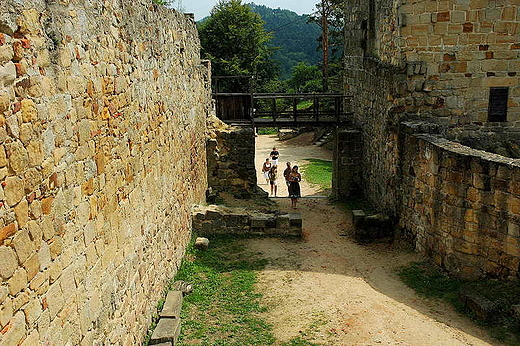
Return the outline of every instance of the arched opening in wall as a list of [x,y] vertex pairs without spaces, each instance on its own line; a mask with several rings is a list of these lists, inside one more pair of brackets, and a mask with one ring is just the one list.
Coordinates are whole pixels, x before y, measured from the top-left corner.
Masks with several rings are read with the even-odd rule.
[[255,165],[257,172],[257,184],[273,198],[284,198],[289,196],[289,187],[290,183],[285,177],[296,165],[302,179],[299,185],[302,198],[328,198],[332,192],[333,160],[333,139],[334,127],[260,127],[256,129],[255,144]]

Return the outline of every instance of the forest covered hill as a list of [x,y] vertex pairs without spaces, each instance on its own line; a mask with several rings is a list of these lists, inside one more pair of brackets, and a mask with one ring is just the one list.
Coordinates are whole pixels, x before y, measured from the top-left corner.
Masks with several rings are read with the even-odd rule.
[[266,23],[265,27],[267,32],[272,32],[273,36],[272,45],[279,48],[273,57],[280,63],[282,78],[289,78],[292,67],[301,62],[305,62],[311,65],[317,65],[321,59],[321,53],[316,50],[321,32],[320,27],[315,23],[308,23],[308,16],[298,14],[289,10],[281,9],[273,9],[262,5],[248,4],[254,12],[258,13]]
[[[304,62],[310,65],[317,65],[321,60],[321,53],[317,50],[318,42],[321,32],[320,27],[315,23],[309,23],[307,15],[300,15],[292,11],[284,9],[273,9],[263,5],[258,5],[251,3],[246,5],[261,16],[265,23],[265,28],[267,32],[271,32],[273,36],[271,44],[277,48],[273,58],[279,63],[282,80],[290,77],[291,69],[300,62]],[[207,17],[198,22],[203,22]]]

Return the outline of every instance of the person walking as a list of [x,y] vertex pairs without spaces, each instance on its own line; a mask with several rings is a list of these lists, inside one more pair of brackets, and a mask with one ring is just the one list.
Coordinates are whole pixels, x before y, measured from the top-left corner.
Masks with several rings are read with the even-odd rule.
[[274,166],[278,166],[279,153],[276,148],[277,147],[273,147],[273,149],[270,154],[270,157],[272,161],[272,165]]
[[[284,176],[288,191],[289,191],[290,182],[288,178],[291,173],[292,169],[291,167],[291,163],[289,162],[286,163],[287,166],[283,173],[283,177]],[[290,196],[290,193],[289,194]]]
[[263,175],[266,180],[266,184],[269,184],[269,172],[272,167],[272,165],[268,157],[265,162],[263,164],[262,171]]
[[271,196],[274,194],[275,197],[277,197],[277,167],[275,166],[273,166],[269,172],[269,178],[271,189]]
[[296,209],[297,201],[299,200],[297,199],[301,197],[300,187],[301,175],[298,171],[298,166],[295,165],[292,169],[288,179],[290,183],[289,188],[289,197],[291,198],[291,202],[292,208]]

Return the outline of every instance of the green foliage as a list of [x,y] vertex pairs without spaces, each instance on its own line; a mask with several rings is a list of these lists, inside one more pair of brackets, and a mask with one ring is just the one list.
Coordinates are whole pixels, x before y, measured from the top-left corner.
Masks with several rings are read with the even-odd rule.
[[[202,55],[206,58],[212,60],[213,75],[217,76],[234,75],[255,75],[258,85],[262,86],[277,76],[277,69],[272,57],[274,49],[270,45],[272,36],[265,31],[263,21],[259,15],[251,11],[249,6],[242,4],[241,0],[220,0],[211,11],[211,16],[199,24],[199,31],[202,48]],[[224,82],[222,91],[249,91],[237,89],[245,89],[244,81],[235,81],[239,85],[227,85],[227,89]],[[232,82],[226,81],[227,84]]]
[[461,281],[455,279],[447,276],[437,268],[425,262],[416,262],[407,267],[401,268],[398,274],[405,284],[424,296],[446,299],[450,301],[455,301],[457,297],[457,293],[461,286]]
[[322,91],[322,79],[321,72],[318,67],[313,65],[309,65],[305,62],[301,62],[292,68],[291,77],[288,82],[288,85],[297,93],[307,93],[318,92]]
[[179,342],[182,345],[192,344],[195,339],[199,345],[259,345],[268,345],[273,344],[275,340],[270,327],[259,315],[267,310],[258,303],[262,295],[255,292],[254,285],[257,279],[257,271],[265,267],[267,261],[257,259],[245,250],[245,246],[235,239],[230,237],[212,238],[210,248],[205,251],[195,250],[191,246],[175,280],[184,280],[193,284],[194,292],[185,297],[181,316],[183,325]]
[[278,133],[278,129],[274,127],[261,127],[257,129],[257,133],[260,135],[274,135]]
[[328,189],[332,188],[332,161],[329,161],[318,159],[307,158],[306,161],[309,161],[309,163],[302,166],[302,172],[304,173],[306,181],[310,183],[320,185],[324,189]]
[[274,59],[279,62],[281,71],[281,77],[285,79],[289,78],[292,68],[300,62],[304,62],[311,65],[315,65],[319,63],[321,59],[321,54],[317,51],[318,43],[317,41],[321,33],[320,27],[315,23],[309,21],[309,16],[305,15],[300,15],[289,10],[281,9],[274,9],[261,5],[256,5],[252,3],[248,4],[254,12],[259,14],[266,23],[265,27],[267,32],[272,32],[273,38],[270,45],[278,48],[274,54]]
[[296,337],[298,338],[294,338],[288,342],[283,345],[284,346],[319,346],[318,344],[310,342],[300,337]]
[[180,12],[184,12],[185,10],[182,0],[153,0],[153,2],[159,5],[162,5],[175,9]]

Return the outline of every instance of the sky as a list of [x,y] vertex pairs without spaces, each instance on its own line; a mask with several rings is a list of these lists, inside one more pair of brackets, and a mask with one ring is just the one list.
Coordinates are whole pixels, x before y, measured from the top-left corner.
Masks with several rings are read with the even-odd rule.
[[[320,0],[248,0],[243,1],[243,3],[248,3],[253,2],[259,5],[264,5],[271,8],[278,8],[291,10],[299,14],[310,13],[314,11],[315,4]],[[187,13],[194,13],[197,21],[209,15],[211,9],[217,2],[217,0],[183,0],[182,2]]]

